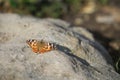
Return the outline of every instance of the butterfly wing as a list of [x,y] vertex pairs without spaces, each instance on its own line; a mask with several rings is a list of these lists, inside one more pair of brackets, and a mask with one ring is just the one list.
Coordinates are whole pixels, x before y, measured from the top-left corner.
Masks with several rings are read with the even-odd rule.
[[36,53],[39,52],[38,45],[38,41],[33,39],[34,40],[27,40],[26,42],[32,49],[32,51]]
[[38,53],[44,53],[52,50],[55,49],[54,45],[51,43],[46,42],[42,40],[40,41],[36,41],[38,40],[30,39],[32,40],[28,40],[26,41],[29,46],[31,47],[33,52]]
[[39,47],[39,53],[43,53],[53,50],[53,44],[46,42],[44,42],[39,45],[42,47]]

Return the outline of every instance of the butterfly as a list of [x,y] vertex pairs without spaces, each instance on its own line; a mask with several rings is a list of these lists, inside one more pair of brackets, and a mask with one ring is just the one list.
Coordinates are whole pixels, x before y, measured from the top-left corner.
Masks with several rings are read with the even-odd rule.
[[28,39],[30,40],[26,40],[26,43],[31,47],[33,52],[41,54],[47,52],[48,52],[57,48],[56,47],[53,43],[46,42],[42,40],[39,41],[35,39]]

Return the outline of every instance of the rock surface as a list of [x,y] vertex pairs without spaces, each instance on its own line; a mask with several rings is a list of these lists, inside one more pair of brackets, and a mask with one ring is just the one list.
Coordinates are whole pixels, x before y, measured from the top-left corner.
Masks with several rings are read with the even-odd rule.
[[[60,20],[54,19],[40,19],[29,17],[21,16],[14,14],[0,14],[0,80],[120,80],[120,75],[114,70],[111,58],[105,49],[98,43],[94,40],[91,33],[84,29],[79,27],[72,26],[68,23]],[[42,39],[49,42],[55,43],[57,47],[57,50],[52,50],[54,51],[47,52],[44,54],[34,54],[31,49],[30,49],[26,43],[26,39],[27,41],[29,39],[35,39],[40,40]]]

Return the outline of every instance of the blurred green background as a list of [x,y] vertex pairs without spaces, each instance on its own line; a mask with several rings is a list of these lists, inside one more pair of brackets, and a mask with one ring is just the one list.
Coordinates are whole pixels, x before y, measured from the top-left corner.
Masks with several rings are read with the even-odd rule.
[[104,5],[108,3],[108,0],[0,0],[1,12],[13,12],[21,14],[28,14],[38,17],[48,17],[61,18],[67,15],[73,15],[77,14],[80,10],[86,3],[91,1],[92,2],[96,2],[98,4]]

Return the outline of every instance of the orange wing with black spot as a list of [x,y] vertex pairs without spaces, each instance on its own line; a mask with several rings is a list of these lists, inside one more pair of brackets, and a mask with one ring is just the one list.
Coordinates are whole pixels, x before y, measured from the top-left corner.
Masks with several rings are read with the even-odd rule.
[[31,40],[27,40],[26,43],[31,47],[33,52],[37,53],[41,53],[39,54],[44,53],[55,49],[55,45],[51,43],[46,42],[42,40],[40,41],[38,41],[34,39],[29,39]]

